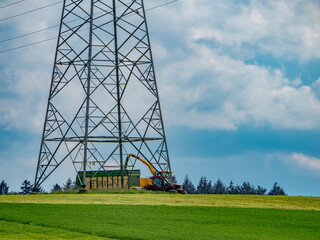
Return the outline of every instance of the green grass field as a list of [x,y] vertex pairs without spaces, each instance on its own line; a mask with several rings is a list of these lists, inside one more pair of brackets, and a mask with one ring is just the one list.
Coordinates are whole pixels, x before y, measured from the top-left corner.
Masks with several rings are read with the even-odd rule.
[[181,206],[197,206],[220,207],[260,208],[290,209],[301,210],[320,210],[320,197],[299,197],[277,196],[245,195],[191,195],[169,194],[148,193],[128,194],[123,193],[101,194],[54,194],[32,195],[27,195],[23,196],[19,195],[6,195],[0,196],[0,202],[21,203],[37,203],[60,204],[114,204],[137,205],[158,205]]
[[167,194],[52,194],[48,195],[8,196],[0,196],[0,239],[151,239],[320,239],[320,198],[304,197],[239,196],[231,195],[189,195]]

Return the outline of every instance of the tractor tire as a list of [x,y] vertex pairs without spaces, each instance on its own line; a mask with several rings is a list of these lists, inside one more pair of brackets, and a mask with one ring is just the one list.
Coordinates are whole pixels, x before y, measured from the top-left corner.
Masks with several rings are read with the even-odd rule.
[[171,192],[169,191],[173,189],[173,188],[170,184],[166,183],[164,186],[164,190],[167,192]]
[[169,193],[178,193],[177,190],[170,190]]
[[148,186],[147,185],[146,190],[151,191],[156,191],[156,189],[152,186]]
[[185,190],[181,189],[177,190],[179,192],[177,193],[183,194],[187,194],[187,192]]

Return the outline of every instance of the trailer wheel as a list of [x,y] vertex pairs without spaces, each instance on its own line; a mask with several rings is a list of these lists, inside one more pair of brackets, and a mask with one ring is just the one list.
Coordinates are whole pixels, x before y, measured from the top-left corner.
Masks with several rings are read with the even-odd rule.
[[177,191],[179,192],[177,193],[183,194],[187,194],[187,192],[185,190],[181,189]]

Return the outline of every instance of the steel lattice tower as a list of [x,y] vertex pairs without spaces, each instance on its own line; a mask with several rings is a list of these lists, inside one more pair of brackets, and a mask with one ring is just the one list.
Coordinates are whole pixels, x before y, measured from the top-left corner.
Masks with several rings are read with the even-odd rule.
[[[167,170],[171,171],[154,69],[143,0],[64,0],[47,109],[34,186],[38,187],[65,161],[71,161],[76,172],[83,171],[83,178],[78,177],[83,188],[89,183],[85,181],[86,171],[104,171],[110,169],[121,169],[121,184],[123,188],[124,164],[124,159],[128,153],[133,153],[149,161],[158,170]],[[129,164],[129,168],[134,168],[136,162],[132,160]]]

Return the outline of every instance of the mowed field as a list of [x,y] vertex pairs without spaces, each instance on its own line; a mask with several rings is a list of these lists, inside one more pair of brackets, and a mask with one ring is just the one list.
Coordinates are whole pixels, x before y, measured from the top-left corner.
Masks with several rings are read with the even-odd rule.
[[168,194],[144,194],[57,194],[20,196],[18,195],[0,196],[0,239],[151,239],[320,239],[320,198],[310,197],[262,196],[220,195],[190,195]]

